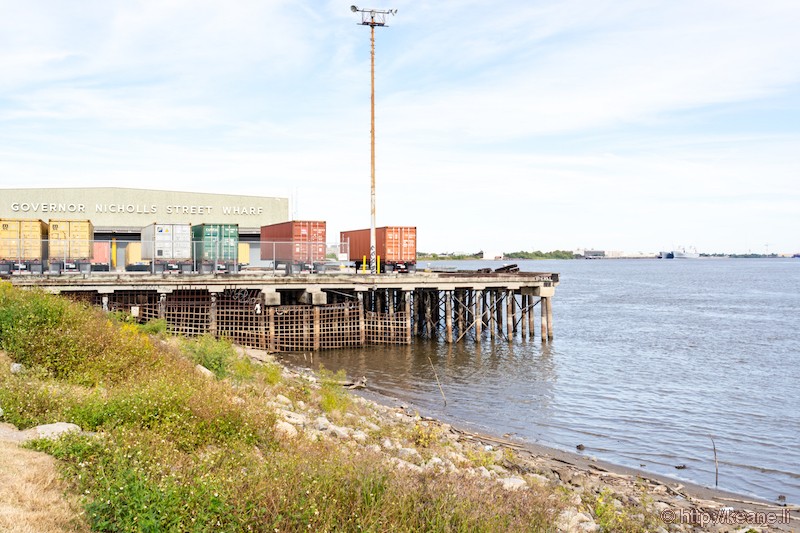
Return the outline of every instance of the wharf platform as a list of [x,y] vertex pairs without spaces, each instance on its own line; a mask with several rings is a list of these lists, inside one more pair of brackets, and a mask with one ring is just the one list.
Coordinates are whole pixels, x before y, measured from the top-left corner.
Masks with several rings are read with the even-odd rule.
[[11,276],[10,281],[17,287],[36,288],[100,307],[108,311],[130,314],[139,322],[162,318],[174,333],[190,336],[208,334],[228,338],[240,344],[273,351],[303,351],[387,344],[411,344],[413,337],[439,340],[450,343],[470,339],[479,343],[484,337],[512,340],[534,337],[535,307],[539,306],[541,339],[544,343],[553,339],[552,299],[559,281],[558,273],[460,271],[441,273],[419,272],[407,274],[322,273],[285,275],[267,272],[228,274],[191,274],[107,273]]

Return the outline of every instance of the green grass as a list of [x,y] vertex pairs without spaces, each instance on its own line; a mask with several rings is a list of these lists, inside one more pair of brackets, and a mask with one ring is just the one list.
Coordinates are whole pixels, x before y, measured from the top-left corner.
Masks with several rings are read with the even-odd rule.
[[[309,390],[307,384],[283,380],[278,366],[256,364],[238,356],[229,343],[205,337],[183,343],[183,353],[172,342],[154,341],[135,324],[110,320],[102,312],[37,292],[24,292],[0,283],[0,346],[6,353],[0,353],[0,420],[23,428],[56,421],[74,422],[90,433],[67,435],[56,441],[36,440],[30,446],[56,456],[73,490],[82,496],[88,522],[95,531],[538,531],[552,530],[551,524],[559,509],[551,504],[552,493],[533,490],[509,493],[481,480],[449,474],[417,474],[391,469],[380,455],[365,448],[355,450],[339,443],[299,439],[283,442],[272,434],[275,418],[267,404],[278,391],[292,397],[318,401],[319,410],[340,413],[354,407],[338,382],[343,376],[325,372],[319,390]],[[197,361],[211,369],[220,379],[209,380],[193,371]],[[24,363],[27,371],[12,375],[9,369],[11,361]],[[425,445],[436,439],[432,432],[419,432]]]
[[334,373],[322,367],[319,371],[321,388],[320,386],[320,407],[326,413],[336,413],[341,414],[345,413],[352,403],[350,397],[341,384],[346,378],[346,373],[342,370]]

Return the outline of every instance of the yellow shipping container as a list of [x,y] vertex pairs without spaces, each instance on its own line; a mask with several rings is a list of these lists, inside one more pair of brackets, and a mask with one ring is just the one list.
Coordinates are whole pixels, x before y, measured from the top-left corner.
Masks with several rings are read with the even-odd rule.
[[42,221],[34,219],[0,219],[0,259],[30,261],[41,261],[46,257],[44,243],[48,235],[48,225]]
[[129,242],[125,248],[125,262],[126,266],[134,264],[142,264],[142,246],[141,242]]
[[50,255],[51,260],[66,260],[91,259],[92,255],[94,228],[90,220],[55,220],[51,219],[49,225]]
[[250,261],[250,244],[245,242],[239,242],[238,247],[238,265],[249,265]]

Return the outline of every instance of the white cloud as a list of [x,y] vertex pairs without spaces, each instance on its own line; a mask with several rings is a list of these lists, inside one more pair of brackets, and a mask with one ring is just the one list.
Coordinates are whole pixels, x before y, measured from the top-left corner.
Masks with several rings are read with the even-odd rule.
[[[376,30],[378,224],[408,224],[420,227],[420,247],[429,250],[596,248],[643,250],[681,243],[712,251],[740,251],[762,240],[787,253],[800,247],[793,230],[800,221],[800,201],[795,183],[800,166],[797,125],[800,35],[793,28],[800,12],[797,2],[663,1],[634,2],[570,0],[562,2],[401,1],[386,6],[400,9],[388,27]],[[0,178],[16,185],[116,185],[269,195],[298,195],[298,217],[328,220],[331,233],[368,224],[369,178],[369,32],[341,2],[248,1],[224,4],[210,1],[95,1],[80,6],[50,1],[23,3],[0,0],[0,47]],[[664,214],[682,212],[678,221]]]

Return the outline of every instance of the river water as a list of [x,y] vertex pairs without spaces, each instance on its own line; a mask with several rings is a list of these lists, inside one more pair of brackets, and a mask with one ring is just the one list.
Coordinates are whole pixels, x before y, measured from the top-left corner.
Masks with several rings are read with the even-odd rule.
[[[578,443],[586,446],[582,453],[607,461],[713,487],[716,480],[712,436],[718,453],[720,488],[775,501],[782,494],[788,503],[800,503],[800,259],[725,259],[655,260],[617,260],[517,261],[522,271],[559,272],[561,281],[553,300],[555,338],[551,344],[541,344],[537,319],[535,340],[463,341],[457,345],[419,340],[409,347],[383,347],[314,353],[314,364],[336,371],[343,368],[349,377],[367,376],[370,389],[414,406],[420,413],[494,434],[573,451]],[[431,262],[466,269],[502,266],[498,261]],[[307,364],[307,354],[285,355],[288,363]],[[448,402],[445,407],[436,375]]]

